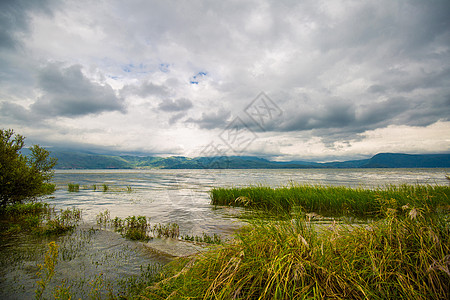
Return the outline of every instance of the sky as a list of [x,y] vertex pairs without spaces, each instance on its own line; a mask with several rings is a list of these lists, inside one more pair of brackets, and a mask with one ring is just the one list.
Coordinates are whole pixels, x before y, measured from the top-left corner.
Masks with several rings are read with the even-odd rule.
[[60,147],[104,153],[174,156],[248,155],[283,161],[290,160],[328,161],[366,158],[381,152],[422,153],[450,153],[450,0],[385,0],[363,1],[344,0],[172,1],[107,0],[103,1],[1,0],[0,5],[0,128],[11,129],[25,137],[28,144],[38,144],[49,149]]

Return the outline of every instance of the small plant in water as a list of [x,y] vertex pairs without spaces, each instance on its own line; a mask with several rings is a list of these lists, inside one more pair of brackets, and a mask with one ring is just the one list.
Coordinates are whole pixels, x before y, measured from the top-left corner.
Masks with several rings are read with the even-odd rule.
[[57,234],[61,234],[74,229],[76,225],[81,219],[81,210],[76,208],[61,210],[60,214],[52,218],[49,218],[42,228],[38,230],[40,230],[42,234],[48,235]]
[[110,220],[110,214],[109,210],[105,210],[104,212],[100,212],[96,217],[97,223],[100,227],[105,226],[106,229],[106,226]]
[[152,232],[159,238],[162,237],[179,238],[179,225],[175,223],[171,223],[164,225],[160,224],[154,225]]
[[107,192],[109,187],[108,186],[107,184],[103,184],[103,192]]
[[[117,217],[109,221],[104,221],[110,223],[114,227],[115,231],[120,233],[122,236],[132,240],[136,240],[147,241],[151,239],[147,232],[149,227],[148,221],[145,216],[130,216],[124,219]],[[100,215],[102,218],[106,212]],[[108,213],[108,220],[109,218],[109,211]]]
[[35,299],[42,299],[42,295],[46,287],[54,275],[57,262],[58,258],[58,245],[54,242],[50,242],[48,245],[48,249],[45,255],[44,264],[39,264],[38,266],[40,270],[36,275],[40,278],[36,283],[38,287],[36,288],[35,293]]
[[68,191],[71,192],[79,192],[79,184],[69,183],[68,186]]

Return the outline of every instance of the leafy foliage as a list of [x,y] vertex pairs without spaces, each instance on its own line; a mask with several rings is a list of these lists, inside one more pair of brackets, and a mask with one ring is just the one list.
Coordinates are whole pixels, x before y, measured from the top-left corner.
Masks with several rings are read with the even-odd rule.
[[8,204],[20,202],[27,199],[50,193],[54,191],[54,185],[49,183],[53,175],[52,169],[56,164],[56,159],[51,157],[49,151],[37,145],[35,145],[30,148],[31,153],[28,158],[19,152],[24,146],[24,137],[14,133],[12,129],[6,130],[0,129],[0,206],[4,206]]

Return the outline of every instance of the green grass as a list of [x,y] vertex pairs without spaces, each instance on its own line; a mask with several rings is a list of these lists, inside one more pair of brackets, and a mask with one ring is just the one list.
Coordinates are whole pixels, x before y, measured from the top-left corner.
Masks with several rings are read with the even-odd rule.
[[[152,299],[450,299],[450,242],[449,187],[442,186],[402,185],[375,189],[311,186],[294,186],[275,189],[266,187],[232,188],[218,188],[211,191],[212,204],[240,206],[278,214],[281,218],[254,218],[236,234],[234,239],[199,255],[177,259],[165,267],[160,279],[150,282],[147,288],[141,290],[141,297]],[[313,212],[328,216],[354,216],[367,218],[365,223],[353,224],[333,221],[326,224],[313,222],[303,213],[292,214],[292,212]]]
[[366,218],[379,217],[383,215],[387,207],[398,209],[405,205],[411,205],[415,207],[426,207],[432,211],[446,210],[450,209],[450,186],[414,185],[389,186],[375,189],[353,188],[341,186],[325,186],[293,185],[288,187],[273,188],[262,186],[256,186],[240,188],[215,188],[210,191],[211,204],[215,205],[236,206],[261,210],[277,214],[289,212],[299,208],[306,212],[314,212],[326,216],[352,216]]
[[302,218],[286,221],[256,221],[241,230],[233,241],[201,255],[176,260],[167,266],[162,274],[163,278],[141,291],[142,295],[150,299],[411,299],[447,299],[450,295],[450,230],[447,216],[427,214],[424,210],[411,208],[395,212],[393,208],[384,218],[363,226],[338,226],[331,224],[329,228],[319,229]]

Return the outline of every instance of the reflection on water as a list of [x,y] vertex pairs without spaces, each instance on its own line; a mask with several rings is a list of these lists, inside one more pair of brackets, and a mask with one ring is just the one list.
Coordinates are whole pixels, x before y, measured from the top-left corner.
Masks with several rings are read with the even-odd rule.
[[[126,240],[116,233],[90,229],[95,226],[97,214],[108,209],[112,218],[139,215],[150,217],[151,224],[164,223],[179,223],[181,235],[200,235],[204,232],[210,234],[230,235],[242,223],[235,217],[241,209],[210,206],[209,191],[212,187],[246,186],[251,185],[285,186],[291,183],[374,187],[390,184],[448,184],[445,175],[450,169],[306,169],[303,170],[57,170],[53,181],[57,186],[56,192],[46,201],[55,206],[57,210],[75,207],[82,210],[85,224],[79,228],[72,234],[58,238],[57,242],[60,246],[60,262],[57,268],[58,285],[64,279],[80,292],[79,297],[85,298],[89,282],[102,274],[105,280],[113,282],[139,273],[140,267],[150,264],[166,263],[170,258],[155,254],[140,244]],[[22,236],[3,238],[0,245],[0,299],[19,299],[30,298],[34,295],[37,267],[37,263],[42,263],[48,240]],[[80,184],[80,192],[67,192],[68,183]],[[102,192],[103,183],[109,186],[108,191]],[[117,290],[118,286],[113,286],[112,290]]]

